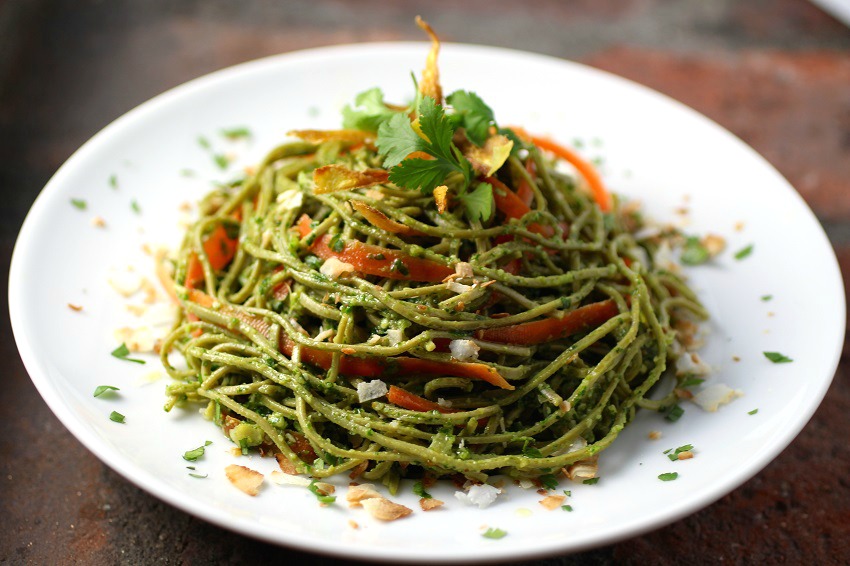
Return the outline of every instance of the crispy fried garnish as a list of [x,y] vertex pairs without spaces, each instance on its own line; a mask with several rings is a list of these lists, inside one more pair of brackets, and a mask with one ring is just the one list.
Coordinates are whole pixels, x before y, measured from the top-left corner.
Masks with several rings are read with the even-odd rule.
[[419,89],[422,95],[432,97],[438,104],[442,104],[443,97],[439,79],[439,73],[437,61],[440,48],[440,41],[433,30],[428,23],[419,16],[415,20],[417,25],[429,35],[432,45],[426,60],[426,65],[422,73],[422,77],[419,85]]
[[418,501],[422,510],[427,512],[431,510],[436,509],[444,505],[444,502],[440,500],[432,498],[422,498]]
[[350,203],[354,209],[358,211],[369,223],[379,228],[392,233],[411,236],[422,235],[422,233],[414,229],[404,225],[390,218],[377,209],[361,201],[352,200]]
[[83,310],[83,308],[82,306],[70,303],[68,303],[67,306],[72,310],[78,312]]
[[661,438],[663,434],[659,431],[650,431],[647,437],[651,440],[657,440]]
[[539,501],[540,504],[545,508],[549,510],[554,510],[562,505],[566,497],[563,495],[550,495]]
[[354,144],[361,143],[366,143],[372,140],[375,134],[371,132],[349,129],[342,130],[293,130],[288,132],[287,135],[297,137],[309,143],[317,144],[329,141],[338,141],[349,142]]
[[680,460],[685,460],[690,459],[694,457],[694,455],[692,451],[684,451],[677,454],[677,459]]
[[91,219],[91,224],[92,226],[101,228],[106,226],[106,223],[104,219],[100,216],[96,216]]
[[448,192],[448,187],[445,185],[441,185],[434,189],[433,193],[437,207],[439,213],[442,214],[448,210],[449,203]]
[[362,506],[375,518],[384,521],[393,521],[407,516],[411,514],[412,510],[407,507],[388,500],[382,497],[366,499],[361,502]]
[[368,187],[387,182],[389,177],[388,171],[381,169],[369,169],[362,171],[354,171],[342,165],[332,164],[320,167],[314,170],[313,178],[315,183],[314,193],[319,194],[324,194],[344,190]]
[[350,486],[347,492],[346,497],[350,507],[357,507],[361,506],[362,502],[374,498],[382,498],[381,494],[377,492],[372,484],[361,484],[363,485]]
[[245,493],[251,496],[256,496],[265,477],[259,472],[243,466],[232,464],[225,468],[226,476],[233,485]]
[[290,475],[294,475],[298,473],[294,463],[292,463],[287,456],[282,453],[276,453],[275,457],[282,472]]
[[357,478],[363,474],[367,469],[369,464],[369,460],[365,460],[353,468],[349,474],[349,478],[353,480]]
[[576,462],[569,466],[562,469],[562,473],[570,480],[577,481],[595,478],[598,471],[598,456],[594,456],[594,457]]
[[492,176],[495,172],[499,170],[508,158],[513,147],[513,141],[502,135],[488,137],[483,147],[479,147],[471,143],[464,149],[464,156],[469,160],[473,167],[477,172],[487,176]]

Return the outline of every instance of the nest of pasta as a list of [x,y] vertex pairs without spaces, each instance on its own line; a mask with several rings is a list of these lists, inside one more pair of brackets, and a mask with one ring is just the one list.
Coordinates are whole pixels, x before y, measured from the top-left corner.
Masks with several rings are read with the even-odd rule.
[[[206,402],[206,413],[243,449],[276,454],[287,471],[325,477],[344,472],[396,486],[400,478],[456,475],[483,482],[492,473],[531,479],[560,472],[592,478],[597,454],[609,446],[641,407],[660,411],[676,401],[673,395],[652,401],[646,395],[683,350],[673,347],[677,321],[707,316],[682,278],[655,259],[668,234],[644,231],[640,212],[608,194],[594,168],[566,146],[497,123],[490,108],[476,94],[459,90],[443,98],[436,63],[439,46],[436,37],[414,100],[404,107],[385,103],[378,88],[362,93],[344,112],[343,130],[290,132],[297,139],[274,149],[245,181],[213,191],[201,202],[201,216],[187,234],[176,262],[175,285],[182,315],[162,347],[163,364],[178,382],[168,387],[168,410],[177,403]],[[179,370],[168,359],[175,350],[186,359]]]

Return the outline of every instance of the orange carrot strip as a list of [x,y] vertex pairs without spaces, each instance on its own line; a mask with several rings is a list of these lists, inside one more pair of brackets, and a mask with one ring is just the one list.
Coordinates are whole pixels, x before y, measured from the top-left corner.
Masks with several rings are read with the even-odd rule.
[[459,412],[458,410],[447,408],[409,392],[403,389],[390,384],[387,398],[389,402],[402,408],[414,411],[425,412],[434,410],[445,414]]
[[598,173],[593,165],[581,157],[574,151],[547,138],[532,136],[532,142],[539,148],[550,152],[572,164],[584,178],[586,180],[595,200],[603,212],[610,212],[611,208],[611,197],[604,185]]
[[415,236],[420,236],[424,234],[399,222],[390,218],[380,211],[373,207],[361,201],[351,200],[350,203],[354,209],[361,213],[368,222],[375,226],[388,232],[402,235]]
[[504,327],[487,329],[478,331],[476,335],[480,340],[517,345],[534,345],[556,340],[586,329],[598,326],[617,315],[619,311],[615,302],[610,299],[581,307],[564,315],[561,319],[551,318]]

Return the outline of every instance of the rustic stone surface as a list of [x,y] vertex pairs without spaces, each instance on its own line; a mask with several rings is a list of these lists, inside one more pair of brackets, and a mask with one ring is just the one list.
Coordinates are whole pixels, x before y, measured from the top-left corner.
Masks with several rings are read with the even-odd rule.
[[[717,0],[540,1],[530,4],[489,0],[432,1],[426,9],[411,2],[318,0],[281,3],[257,1],[32,1],[0,4],[0,191],[0,272],[7,273],[14,237],[32,200],[56,168],[87,138],[131,107],[183,81],[230,64],[283,51],[342,42],[423,38],[410,23],[419,9],[447,40],[506,46],[581,60],[649,85],[698,109],[751,144],[788,177],[827,225],[846,279],[850,273],[850,31],[804,0]],[[6,300],[0,301],[0,353],[6,361],[0,407],[5,428],[0,438],[0,563],[66,564],[247,563],[286,559],[294,563],[323,564],[329,560],[260,543],[201,522],[151,497],[117,475],[83,448],[53,416],[29,381],[11,338]],[[537,564],[838,563],[850,562],[850,449],[844,437],[850,428],[850,363],[846,354],[823,404],[799,437],[773,463],[739,489],[692,516],[644,536],[577,555],[548,559]],[[0,295],[7,296],[7,280],[1,277]]]

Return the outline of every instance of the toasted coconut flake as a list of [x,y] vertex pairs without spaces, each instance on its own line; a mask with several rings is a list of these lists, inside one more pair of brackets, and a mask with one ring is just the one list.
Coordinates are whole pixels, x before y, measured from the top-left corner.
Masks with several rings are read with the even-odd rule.
[[450,342],[449,347],[452,356],[455,360],[463,362],[477,360],[480,347],[473,340],[457,339]]
[[240,465],[230,464],[225,469],[226,476],[233,485],[245,493],[251,496],[256,496],[265,477],[261,473],[246,467]]
[[564,495],[550,495],[539,501],[540,504],[545,508],[549,510],[553,510],[561,506],[566,498]]
[[384,498],[374,489],[374,485],[370,484],[362,484],[360,485],[349,486],[346,497],[350,507],[359,507],[364,501],[375,498]]
[[367,221],[376,227],[395,234],[412,236],[423,235],[421,232],[398,222],[388,217],[384,213],[369,205],[361,201],[352,200],[350,203],[354,209],[358,211]]
[[493,486],[486,484],[471,485],[466,493],[459,491],[455,492],[455,497],[462,502],[468,505],[475,505],[482,509],[486,508],[494,502],[501,491]]
[[441,86],[439,80],[439,73],[437,60],[440,48],[440,41],[433,30],[428,23],[419,16],[416,16],[416,24],[429,35],[432,45],[426,60],[426,65],[423,71],[421,80],[419,84],[419,89],[422,95],[429,96],[435,100],[438,104],[442,104],[443,97]]
[[448,187],[445,185],[441,185],[434,189],[433,193],[437,207],[439,213],[442,214],[448,210],[449,203],[448,192]]
[[275,470],[270,473],[270,478],[276,485],[290,485],[298,487],[307,487],[311,484],[311,480],[301,476]]
[[94,216],[90,221],[92,226],[95,227],[101,228],[106,226],[106,223],[104,219],[100,216]]
[[314,485],[317,490],[323,495],[330,495],[335,493],[335,485],[325,482],[316,482]]
[[83,310],[82,306],[70,303],[67,304],[67,307],[76,312],[79,312]]
[[431,510],[436,509],[444,505],[444,502],[440,500],[432,498],[420,498],[419,502],[421,509],[426,512]]
[[508,158],[513,147],[513,141],[502,135],[496,135],[487,139],[483,147],[479,147],[473,144],[469,144],[464,151],[464,155],[470,162],[475,170],[480,173],[487,176],[491,176],[502,167]]
[[471,264],[466,262],[459,262],[454,265],[456,275],[461,278],[470,278],[474,276],[473,268]]
[[314,169],[313,178],[315,183],[314,194],[324,194],[338,191],[369,187],[378,184],[387,182],[389,177],[388,171],[381,169],[367,169],[363,171],[355,171],[338,164],[331,164]]
[[393,521],[407,516],[411,514],[412,510],[405,506],[393,502],[382,497],[365,499],[361,502],[362,506],[375,518],[384,521]]
[[[275,457],[281,470],[284,474],[295,475],[297,474],[297,470],[295,464],[289,460],[287,456],[281,453],[277,453]],[[271,475],[274,476],[274,473]]]
[[338,141],[349,142],[354,144],[361,143],[366,143],[374,138],[374,133],[351,129],[343,129],[341,130],[290,130],[287,135],[299,138],[309,143],[318,144],[329,141]]
[[597,458],[595,457],[590,459],[579,461],[562,470],[564,475],[569,479],[575,481],[583,481],[583,480],[595,478],[598,471],[598,465]]
[[351,274],[356,271],[353,265],[342,261],[334,257],[329,257],[322,265],[320,269],[321,273],[330,279],[334,280]]

